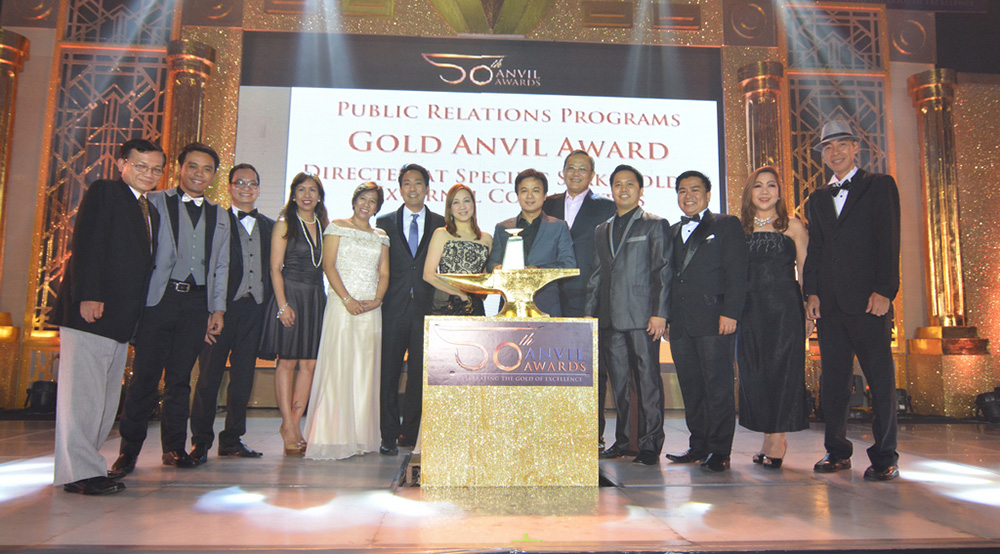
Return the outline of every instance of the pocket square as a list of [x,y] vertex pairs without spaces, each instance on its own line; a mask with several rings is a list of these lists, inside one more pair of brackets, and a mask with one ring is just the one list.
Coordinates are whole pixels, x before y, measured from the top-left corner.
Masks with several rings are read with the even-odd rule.
[[715,235],[714,234],[707,236],[705,240],[706,242],[714,239],[715,237]]
[[625,243],[639,242],[648,240],[646,236],[638,236],[640,237],[635,237],[627,239]]

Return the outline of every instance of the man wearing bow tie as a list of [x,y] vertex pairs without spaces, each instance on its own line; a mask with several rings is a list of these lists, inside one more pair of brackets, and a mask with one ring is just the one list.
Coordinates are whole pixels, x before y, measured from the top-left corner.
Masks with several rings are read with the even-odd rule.
[[728,470],[735,425],[734,379],[735,335],[738,317],[742,314],[747,288],[749,251],[739,218],[729,215],[712,213],[708,208],[711,192],[711,183],[708,177],[697,171],[687,171],[677,177],[676,186],[679,207],[685,215],[670,229],[673,248],[673,278],[669,340],[684,404],[686,421],[690,433],[689,450],[682,454],[666,456],[674,463],[701,463],[702,469],[719,472]]
[[815,472],[828,473],[851,469],[852,443],[845,437],[853,375],[853,360],[856,355],[869,386],[872,398],[874,445],[867,450],[871,465],[863,475],[866,480],[886,481],[898,477],[895,370],[891,352],[892,302],[899,289],[900,207],[897,185],[891,176],[866,172],[855,165],[861,144],[845,121],[833,121],[823,127],[820,143],[815,147],[834,174],[828,185],[817,189],[809,197],[807,207],[810,242],[804,268],[803,290],[807,297],[806,316],[817,321],[822,364],[821,399],[825,428],[826,456],[814,465]]
[[163,215],[157,239],[158,243],[144,311],[137,331],[132,377],[126,394],[119,429],[122,438],[119,457],[112,466],[112,474],[123,475],[132,471],[147,434],[149,416],[156,405],[158,384],[162,374],[165,385],[162,401],[161,426],[162,463],[167,466],[184,468],[198,465],[185,451],[187,425],[190,403],[190,375],[207,334],[217,337],[223,328],[223,315],[226,309],[229,259],[230,218],[224,209],[204,199],[204,192],[211,183],[220,163],[218,155],[212,148],[200,143],[191,143],[184,147],[178,157],[179,187],[148,194],[150,203]]
[[246,433],[246,413],[253,385],[265,307],[271,293],[269,266],[271,231],[275,221],[257,212],[255,207],[260,191],[260,176],[252,165],[244,163],[234,166],[229,173],[229,191],[231,198],[229,217],[231,232],[227,295],[226,323],[218,337],[207,334],[199,365],[200,370],[191,409],[192,457],[197,463],[204,463],[214,440],[214,425],[218,394],[228,358],[230,380],[228,384],[225,428],[219,435],[218,456],[257,458],[263,454],[246,446],[240,438]]

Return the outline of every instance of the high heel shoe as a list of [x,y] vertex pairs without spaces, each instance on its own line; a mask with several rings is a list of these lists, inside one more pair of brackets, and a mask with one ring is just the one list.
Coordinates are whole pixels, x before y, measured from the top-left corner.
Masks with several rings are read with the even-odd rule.
[[753,463],[758,465],[762,465],[764,460],[766,456],[763,452],[759,452],[753,456],[752,461]]
[[766,468],[775,469],[781,468],[783,462],[783,458],[774,458],[766,456],[762,456],[761,465]]
[[284,446],[284,456],[304,456],[305,452],[305,447],[304,442],[295,443],[291,445],[286,443]]

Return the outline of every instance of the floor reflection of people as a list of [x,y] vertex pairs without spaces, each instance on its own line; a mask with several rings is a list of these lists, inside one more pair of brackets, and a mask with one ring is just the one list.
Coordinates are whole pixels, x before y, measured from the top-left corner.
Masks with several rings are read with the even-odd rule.
[[352,198],[353,216],[331,222],[324,234],[324,272],[332,290],[324,313],[322,335],[305,426],[308,445],[304,456],[313,459],[339,459],[378,450],[380,445],[379,400],[382,329],[382,300],[388,287],[389,271],[389,238],[383,230],[371,225],[371,219],[382,206],[385,196],[380,186],[367,181],[356,189]]
[[448,191],[445,203],[445,216],[446,226],[436,229],[432,235],[424,268],[423,278],[436,288],[430,312],[434,315],[485,315],[482,297],[467,293],[437,278],[437,273],[475,274],[484,272],[493,238],[480,230],[476,218],[476,203],[473,191],[464,184],[456,184]]

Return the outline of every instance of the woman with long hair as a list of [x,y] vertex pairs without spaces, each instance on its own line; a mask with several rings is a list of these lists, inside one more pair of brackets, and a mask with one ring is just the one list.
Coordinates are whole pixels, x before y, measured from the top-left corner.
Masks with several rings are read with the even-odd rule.
[[389,270],[389,238],[382,229],[372,226],[371,219],[385,202],[382,188],[374,183],[365,181],[352,194],[352,217],[331,221],[324,233],[323,269],[331,288],[323,318],[319,362],[316,367],[305,426],[308,443],[305,456],[311,459],[339,459],[378,450],[381,442],[379,412],[382,323],[381,303],[388,286]]
[[319,178],[307,173],[298,173],[291,182],[289,198],[273,228],[269,264],[274,293],[266,309],[260,355],[267,359],[277,359],[275,382],[277,402],[282,421],[279,431],[283,440],[285,456],[298,456],[304,453],[306,445],[300,426],[308,400],[320,342],[321,320],[326,300],[324,293],[322,264],[323,258],[322,233],[329,221],[324,203],[325,193]]
[[748,429],[764,433],[763,445],[752,461],[772,469],[780,468],[787,449],[786,433],[808,428],[808,403],[804,380],[805,360],[805,336],[811,332],[811,321],[806,321],[801,290],[801,279],[808,243],[808,231],[801,221],[789,216],[782,192],[777,170],[771,166],[764,166],[753,172],[747,180],[742,197],[741,219],[750,249],[749,287],[739,332],[737,354],[739,370],[739,424]]
[[431,315],[485,315],[483,300],[446,283],[437,277],[438,273],[476,274],[484,272],[493,238],[479,229],[476,219],[476,204],[474,192],[465,184],[455,184],[447,193],[445,204],[445,227],[436,229],[431,238],[422,278],[437,289],[432,302]]

